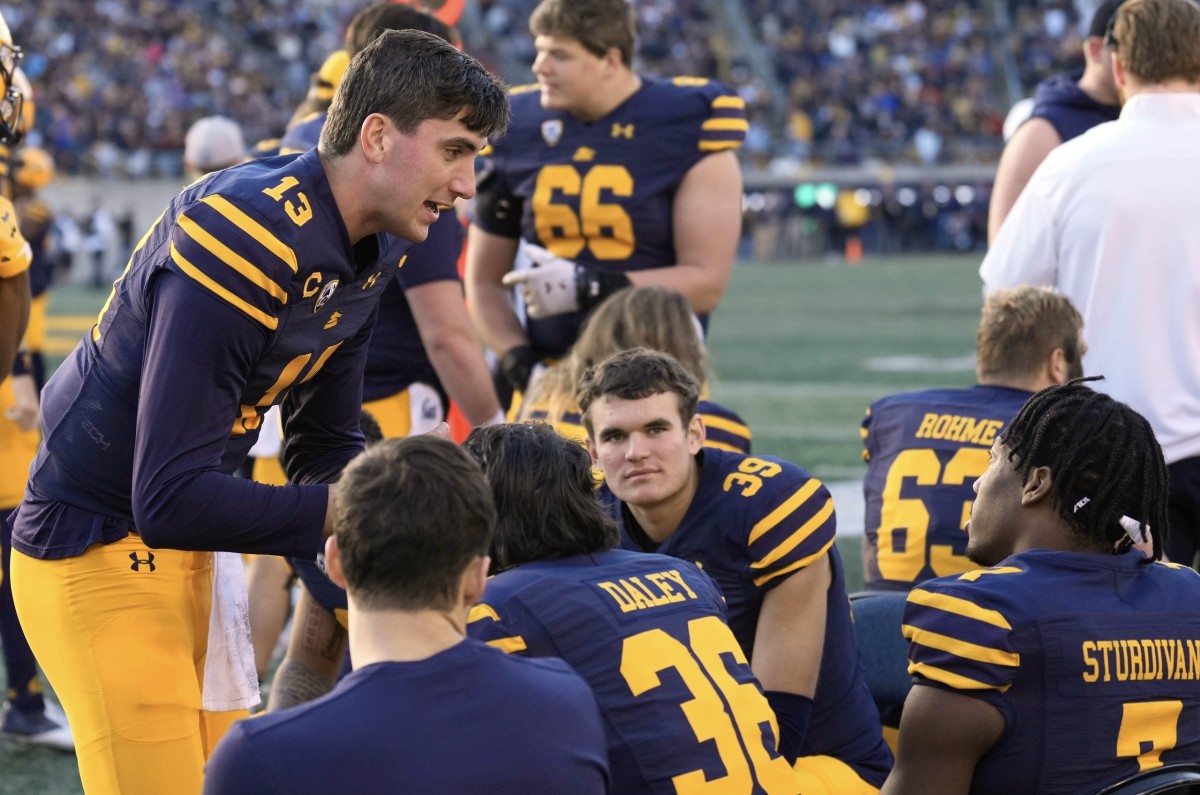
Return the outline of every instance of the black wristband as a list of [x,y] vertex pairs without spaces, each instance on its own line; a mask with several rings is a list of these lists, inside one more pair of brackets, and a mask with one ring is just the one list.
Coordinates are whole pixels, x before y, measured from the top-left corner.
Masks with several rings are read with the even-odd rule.
[[530,345],[518,345],[505,352],[500,359],[499,366],[501,372],[514,391],[524,392],[527,387],[534,367],[540,362],[540,358]]
[[30,375],[33,371],[33,354],[27,351],[18,351],[11,370],[11,375],[15,376]]
[[631,281],[625,273],[617,271],[607,271],[591,265],[576,264],[576,275],[577,301],[581,310],[588,310],[619,290],[632,285]]

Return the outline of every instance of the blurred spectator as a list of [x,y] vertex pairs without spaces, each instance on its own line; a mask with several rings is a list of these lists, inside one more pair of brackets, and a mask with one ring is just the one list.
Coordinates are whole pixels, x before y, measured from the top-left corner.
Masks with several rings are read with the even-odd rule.
[[208,173],[226,168],[241,162],[244,158],[246,147],[241,128],[237,122],[222,116],[211,116],[200,119],[191,125],[185,137],[184,163],[188,179],[194,180]]

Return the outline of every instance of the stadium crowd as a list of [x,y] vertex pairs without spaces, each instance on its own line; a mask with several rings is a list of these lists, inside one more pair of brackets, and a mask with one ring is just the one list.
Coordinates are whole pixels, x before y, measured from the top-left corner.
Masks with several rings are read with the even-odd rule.
[[[864,1],[797,3],[758,0],[745,6],[757,40],[769,55],[788,96],[772,98],[736,43],[712,17],[710,4],[696,0],[636,0],[640,33],[638,63],[647,75],[715,75],[735,87],[747,102],[751,124],[743,156],[747,163],[761,167],[806,162],[851,166],[873,158],[908,159],[919,163],[992,161],[998,153],[1000,127],[1009,104],[996,52],[1012,47],[1022,89],[1027,95],[1039,79],[1078,62],[1080,15],[1068,0],[1014,4],[1010,31],[995,34],[990,3],[922,0],[888,4]],[[81,6],[68,0],[19,0],[4,7],[12,28],[29,53],[25,68],[39,88],[38,132],[64,173],[141,176],[180,174],[183,134],[194,120],[217,112],[242,122],[248,142],[278,135],[307,88],[309,76],[332,49],[359,4],[346,0],[305,3],[168,2],[164,0],[106,0]],[[481,4],[482,27],[465,29],[468,46],[483,53],[506,47],[520,64],[532,63],[533,45],[525,26],[532,0],[492,0]],[[787,123],[777,131],[766,108],[774,99],[785,102]],[[527,82],[527,74],[505,75],[511,82]]]

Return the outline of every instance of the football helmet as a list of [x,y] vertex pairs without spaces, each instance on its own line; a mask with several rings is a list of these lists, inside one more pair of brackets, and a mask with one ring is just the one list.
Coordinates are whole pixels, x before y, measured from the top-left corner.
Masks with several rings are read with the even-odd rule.
[[10,29],[0,14],[0,143],[15,143],[19,141],[23,96],[13,83],[23,52],[13,44]]

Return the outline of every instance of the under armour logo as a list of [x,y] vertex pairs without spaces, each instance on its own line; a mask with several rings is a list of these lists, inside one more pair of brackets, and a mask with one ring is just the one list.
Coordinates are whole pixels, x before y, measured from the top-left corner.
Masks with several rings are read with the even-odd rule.
[[618,123],[613,123],[611,127],[611,137],[616,138],[623,137],[627,139],[632,139],[634,135],[634,124],[631,123],[622,125]]
[[143,559],[138,557],[138,553],[134,552],[129,553],[129,557],[133,562],[130,568],[134,571],[140,571],[140,565],[148,565],[150,572],[154,572],[156,568],[154,562],[154,554],[148,551],[145,553],[147,557]]

